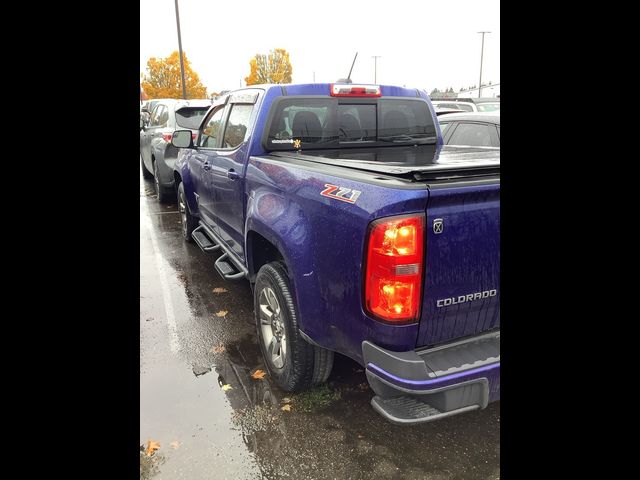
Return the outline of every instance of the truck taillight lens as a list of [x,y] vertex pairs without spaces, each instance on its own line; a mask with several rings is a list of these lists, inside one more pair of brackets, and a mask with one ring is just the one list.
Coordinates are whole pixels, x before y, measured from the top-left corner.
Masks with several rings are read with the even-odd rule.
[[424,215],[387,218],[375,221],[371,224],[367,245],[367,259],[365,277],[365,306],[368,313],[387,322],[400,323],[410,323],[418,321],[421,295],[424,255]]
[[162,134],[162,136],[163,140],[170,143],[172,139],[172,134],[170,133],[164,133],[166,134]]

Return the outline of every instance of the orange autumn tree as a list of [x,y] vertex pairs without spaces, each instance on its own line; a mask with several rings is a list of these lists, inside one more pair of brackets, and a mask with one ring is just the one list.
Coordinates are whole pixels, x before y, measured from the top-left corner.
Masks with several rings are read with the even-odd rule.
[[[167,98],[182,98],[182,91],[179,52],[175,50],[168,58],[150,58],[147,64],[147,74],[143,76],[142,87],[150,99]],[[207,98],[206,88],[202,84],[197,73],[193,71],[185,53],[183,51],[183,56],[185,75],[186,90],[187,98],[191,99],[198,98]]]
[[289,54],[285,49],[277,48],[266,54],[256,54],[250,61],[250,72],[249,76],[245,78],[246,85],[251,85],[267,83],[281,84],[284,83],[291,83],[292,79],[292,67],[289,58]]

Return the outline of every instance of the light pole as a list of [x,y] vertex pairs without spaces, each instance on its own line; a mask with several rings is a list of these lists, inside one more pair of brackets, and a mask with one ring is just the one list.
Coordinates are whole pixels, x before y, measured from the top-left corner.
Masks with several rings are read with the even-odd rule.
[[181,40],[180,22],[179,15],[178,0],[175,0],[175,4],[177,27],[179,50],[181,74],[182,91],[183,99],[187,99],[186,88],[183,56]]
[[378,83],[377,82],[377,58],[379,58],[382,56],[372,56],[372,57],[374,60],[374,84]]
[[482,74],[483,56],[484,42],[484,38],[485,34],[490,33],[492,32],[488,31],[482,31],[480,32],[476,32],[482,34],[482,41],[481,54],[480,71],[479,92],[478,98],[482,97],[481,96],[482,82]]

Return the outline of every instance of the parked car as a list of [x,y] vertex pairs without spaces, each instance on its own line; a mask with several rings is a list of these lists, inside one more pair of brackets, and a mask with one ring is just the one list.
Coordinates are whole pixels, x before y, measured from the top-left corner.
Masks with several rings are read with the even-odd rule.
[[431,101],[435,109],[444,109],[462,111],[473,111],[473,105],[466,106],[462,106],[467,104],[462,102],[458,102],[451,100],[453,101]]
[[194,138],[191,130],[175,130],[171,144],[180,150],[174,166],[183,237],[214,257],[216,271],[227,280],[248,279],[252,286],[258,341],[271,377],[284,391],[298,391],[328,380],[336,351],[362,364],[375,395],[371,405],[388,420],[400,424],[420,423],[484,407],[500,397],[500,150],[443,146],[435,114],[424,91],[387,85],[307,84],[301,85],[260,85],[234,91],[215,101]]
[[455,109],[445,108],[447,107],[434,106],[434,111],[435,113],[438,117],[442,115],[453,113],[459,113],[463,111],[459,109]]
[[177,154],[177,149],[171,145],[171,139],[175,129],[189,129],[195,134],[202,119],[211,105],[211,99],[184,100],[166,99],[151,101],[155,103],[148,124],[141,117],[140,128],[140,147],[141,167],[144,178],[149,179],[153,178],[155,182],[158,201],[162,203],[175,199],[173,167]]
[[148,100],[141,103],[140,113],[140,117],[143,122],[145,126],[149,124],[151,112],[159,100]]
[[454,113],[439,117],[439,121],[443,138],[443,143],[448,145],[484,146],[487,147],[500,147],[500,116],[499,112],[484,113],[478,112],[476,113]]
[[432,101],[433,105],[440,108],[457,109],[469,112],[485,112],[500,111],[500,99],[491,97],[482,97],[480,98],[463,98],[449,99],[445,101],[441,100]]

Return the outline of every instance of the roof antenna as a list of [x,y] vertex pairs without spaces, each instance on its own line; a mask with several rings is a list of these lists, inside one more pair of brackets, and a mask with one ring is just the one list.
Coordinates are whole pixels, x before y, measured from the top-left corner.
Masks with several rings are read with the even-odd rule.
[[350,71],[347,78],[345,79],[339,79],[338,82],[340,83],[344,83],[351,84],[352,82],[350,78],[352,72],[358,53],[359,52],[356,52]]

